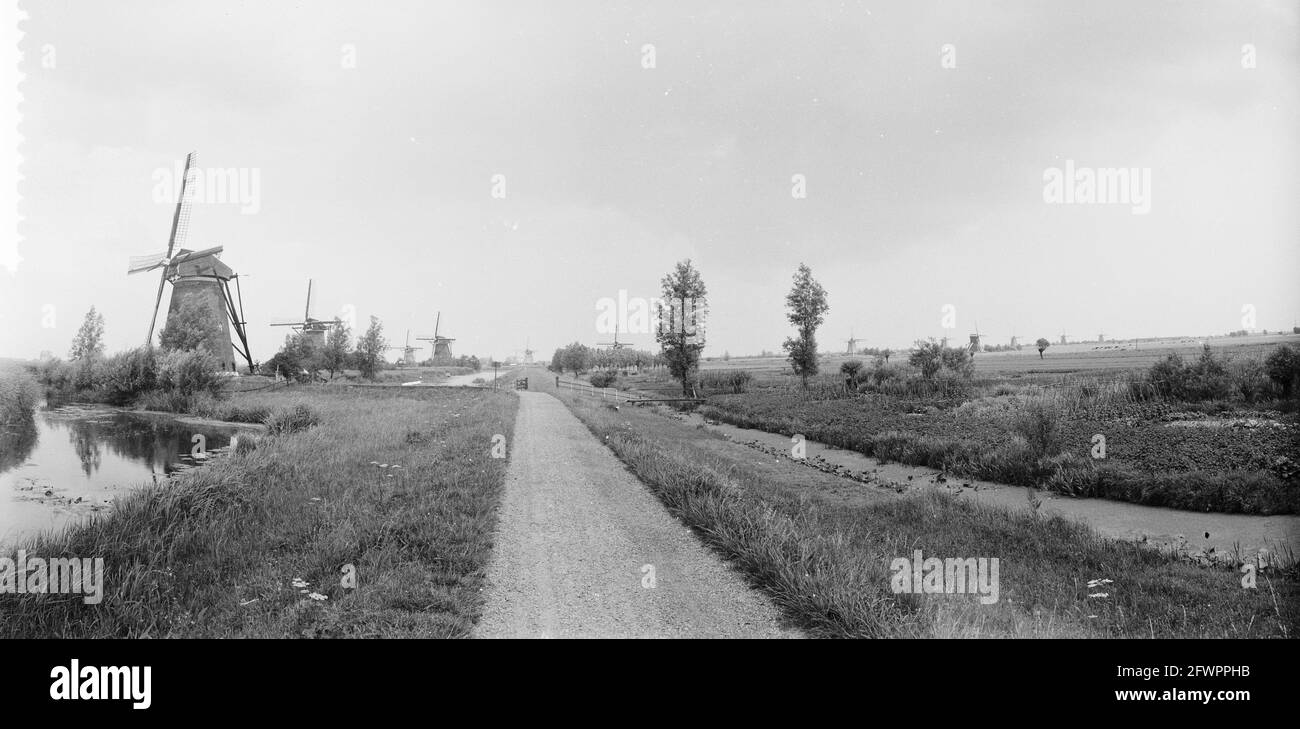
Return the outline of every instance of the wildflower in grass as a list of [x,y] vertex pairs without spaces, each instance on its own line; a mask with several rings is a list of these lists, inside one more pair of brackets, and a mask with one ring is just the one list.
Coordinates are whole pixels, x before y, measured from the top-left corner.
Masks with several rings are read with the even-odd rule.
[[318,601],[323,601],[328,599],[327,596],[320,593],[315,592],[311,592],[308,596],[310,599]]
[[306,581],[301,578],[293,578],[292,584],[294,587],[299,588],[307,587],[310,583]]
[[1103,579],[1099,578],[1091,580],[1087,583],[1088,588],[1093,589],[1101,586],[1105,584],[1110,584],[1114,582],[1109,579]]
[[1092,593],[1088,595],[1091,598],[1106,598],[1109,596],[1108,593]]

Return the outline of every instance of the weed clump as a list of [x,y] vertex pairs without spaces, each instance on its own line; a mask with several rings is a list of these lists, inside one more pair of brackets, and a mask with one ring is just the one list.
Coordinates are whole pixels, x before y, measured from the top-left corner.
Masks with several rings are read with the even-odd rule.
[[264,420],[268,434],[273,435],[289,434],[309,429],[319,424],[321,419],[318,411],[305,403],[299,403],[291,409],[273,413]]

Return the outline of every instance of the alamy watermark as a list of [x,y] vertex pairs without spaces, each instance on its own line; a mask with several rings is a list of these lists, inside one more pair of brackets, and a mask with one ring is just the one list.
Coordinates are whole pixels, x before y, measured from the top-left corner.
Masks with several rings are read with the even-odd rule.
[[1044,170],[1043,177],[1044,182],[1043,201],[1049,204],[1125,204],[1130,206],[1133,214],[1147,214],[1151,208],[1151,168],[1102,168],[1076,167],[1073,159],[1068,159],[1064,168],[1051,167]]
[[978,594],[980,602],[986,606],[999,601],[999,558],[923,558],[922,550],[916,549],[911,560],[905,557],[894,558],[889,566],[893,574],[890,582],[893,593],[926,594]]
[[103,558],[54,558],[28,557],[25,550],[18,550],[16,561],[9,557],[0,557],[0,594],[82,594],[84,603],[90,605],[100,604],[103,597]]
[[[240,213],[248,215],[260,212],[260,168],[215,168],[191,167],[185,187],[186,198],[193,203],[209,205],[222,204],[235,204],[240,206]],[[174,205],[178,199],[182,181],[186,179],[183,162],[178,161],[172,169],[161,168],[155,169],[152,175],[153,182],[152,199],[155,203]]]

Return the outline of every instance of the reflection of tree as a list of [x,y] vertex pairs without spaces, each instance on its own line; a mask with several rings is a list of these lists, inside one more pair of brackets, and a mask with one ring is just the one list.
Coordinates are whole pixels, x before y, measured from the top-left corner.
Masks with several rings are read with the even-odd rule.
[[[145,464],[150,470],[171,474],[182,456],[191,452],[194,429],[174,421],[137,417],[124,413],[116,413],[107,418],[78,418],[68,419],[52,418],[48,421],[53,427],[68,427],[70,440],[82,464],[82,469],[88,476],[100,467],[102,460],[101,445],[116,457]],[[210,450],[228,445],[229,433],[202,431],[206,438],[206,448]]]
[[73,427],[69,431],[69,439],[80,462],[83,472],[89,477],[98,470],[102,462],[102,452],[99,445],[99,440],[93,430]]
[[33,422],[29,419],[17,425],[7,428],[0,429],[0,474],[25,463],[37,444],[39,439],[38,430]]

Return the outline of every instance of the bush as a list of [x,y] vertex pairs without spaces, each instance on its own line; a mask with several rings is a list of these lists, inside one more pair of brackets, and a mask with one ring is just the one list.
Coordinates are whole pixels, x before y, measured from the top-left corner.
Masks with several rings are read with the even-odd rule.
[[1228,375],[1233,384],[1237,394],[1248,403],[1256,403],[1270,400],[1278,396],[1282,390],[1268,377],[1266,365],[1259,358],[1239,357],[1228,363]]
[[129,404],[143,394],[155,388],[157,384],[157,361],[151,348],[141,347],[112,356],[104,365],[104,378],[101,384],[107,402],[118,405]]
[[724,370],[709,370],[700,373],[698,379],[700,386],[708,392],[729,392],[733,394],[741,394],[745,392],[749,383],[753,378],[752,373],[746,370],[738,369],[728,369]]
[[1271,399],[1281,391],[1282,397],[1289,397],[1300,375],[1300,356],[1283,344],[1263,362],[1245,356],[1229,360],[1215,356],[1207,344],[1201,355],[1191,364],[1174,352],[1153,365],[1144,376],[1131,384],[1131,394],[1138,399],[1146,399],[1152,396],[1186,402],[1223,401],[1238,399],[1253,403]]
[[1281,389],[1283,398],[1290,398],[1300,390],[1297,386],[1300,382],[1300,353],[1293,349],[1288,345],[1282,345],[1269,354],[1265,361],[1264,365],[1268,378]]
[[302,431],[319,424],[320,420],[320,415],[315,409],[304,403],[299,403],[291,409],[276,412],[267,417],[265,423],[268,434],[273,435],[287,434]]
[[1055,456],[1060,452],[1060,435],[1056,413],[1047,403],[1035,400],[1027,403],[1015,417],[1012,424],[1014,432],[1024,438],[1036,457]]
[[604,388],[613,386],[617,380],[617,374],[611,371],[599,371],[589,375],[589,380],[592,386],[597,387]]
[[245,457],[257,450],[258,444],[256,437],[250,434],[241,434],[236,437],[236,444],[233,453],[236,457]]
[[158,359],[157,385],[162,391],[186,397],[203,392],[216,396],[223,392],[224,380],[220,374],[217,360],[204,350],[176,351],[167,352]]
[[34,378],[26,372],[18,370],[0,376],[0,426],[29,421],[41,399],[40,387]]

